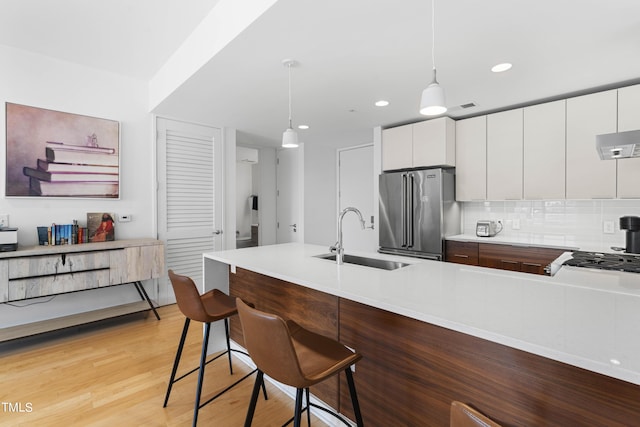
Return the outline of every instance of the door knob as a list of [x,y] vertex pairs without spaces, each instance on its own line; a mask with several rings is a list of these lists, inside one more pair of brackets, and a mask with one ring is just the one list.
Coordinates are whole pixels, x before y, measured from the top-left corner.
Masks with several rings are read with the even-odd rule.
[[296,225],[295,223],[290,225],[288,226],[293,228],[293,232],[297,232],[297,224]]
[[224,231],[220,230],[217,229],[212,232],[215,235],[220,235],[224,233],[222,232]]

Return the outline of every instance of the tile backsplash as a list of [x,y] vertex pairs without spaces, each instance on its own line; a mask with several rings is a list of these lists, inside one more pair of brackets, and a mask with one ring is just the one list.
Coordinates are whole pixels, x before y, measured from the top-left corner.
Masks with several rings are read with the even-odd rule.
[[[623,216],[640,216],[640,199],[632,200],[555,200],[463,202],[463,234],[475,234],[476,221],[481,220],[502,221],[503,229],[499,234],[503,237],[523,238],[532,241],[551,241],[570,246],[608,248],[612,246],[625,247],[625,231],[619,229],[619,218]],[[604,232],[605,222],[613,222],[614,232],[610,234]]]

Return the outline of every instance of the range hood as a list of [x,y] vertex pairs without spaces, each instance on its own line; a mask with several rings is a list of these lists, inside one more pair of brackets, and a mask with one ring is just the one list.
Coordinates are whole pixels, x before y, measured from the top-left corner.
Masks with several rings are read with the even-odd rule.
[[602,160],[606,160],[635,157],[640,157],[640,130],[634,130],[632,131],[622,132],[598,135],[596,137],[596,148],[599,155]]

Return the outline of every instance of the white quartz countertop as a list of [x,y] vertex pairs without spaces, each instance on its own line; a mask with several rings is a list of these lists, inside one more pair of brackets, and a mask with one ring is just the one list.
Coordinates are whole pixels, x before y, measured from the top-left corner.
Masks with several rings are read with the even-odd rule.
[[506,236],[498,234],[492,237],[479,237],[473,234],[461,234],[447,237],[446,240],[497,244],[531,247],[541,247],[563,249],[571,251],[580,249],[580,244],[574,240],[563,236],[532,235],[526,234],[515,236]]
[[339,266],[334,262],[313,257],[329,251],[323,246],[290,243],[278,245],[205,253],[204,258],[266,275],[498,343],[640,385],[640,274],[562,267],[554,277],[542,276],[434,261],[371,253],[351,253],[371,257],[404,261],[412,265],[391,271],[346,264]]
[[492,237],[480,237],[473,234],[462,234],[445,237],[445,240],[509,245],[528,247],[540,247],[558,249],[563,249],[569,251],[573,251],[577,250],[594,252],[615,253],[622,253],[623,249],[616,251],[610,246],[605,245],[600,241],[578,240],[574,237],[570,236],[554,235],[549,235],[529,233],[520,233],[516,235],[504,235],[498,234]]

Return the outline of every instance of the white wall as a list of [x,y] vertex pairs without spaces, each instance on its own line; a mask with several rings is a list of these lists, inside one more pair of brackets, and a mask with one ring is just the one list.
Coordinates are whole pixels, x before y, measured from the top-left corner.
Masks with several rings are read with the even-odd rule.
[[[5,173],[0,174],[0,213],[10,214],[10,226],[19,228],[18,237],[20,246],[37,245],[36,226],[54,223],[68,223],[74,218],[85,224],[87,212],[106,211],[132,215],[133,221],[129,223],[116,223],[116,239],[156,236],[154,172],[155,151],[152,136],[153,120],[147,110],[148,96],[147,83],[106,72],[7,47],[0,45],[0,98],[3,111],[0,115],[0,163],[5,164],[6,151],[4,102],[9,102],[121,121],[121,183],[119,200],[101,199],[9,198],[5,197]],[[113,288],[58,296],[49,303],[22,308],[0,305],[0,317],[19,324],[21,320],[38,320],[56,316],[56,312],[68,314],[140,299],[132,286],[120,286]],[[152,299],[156,292],[150,291]]]
[[336,228],[335,224],[337,219],[336,194],[336,147],[326,147],[321,144],[306,144],[304,150],[304,243],[327,245],[334,245],[336,237]]
[[[154,150],[151,137],[152,119],[146,108],[147,96],[147,86],[144,82],[14,49],[0,46],[0,98],[4,112],[4,102],[9,102],[120,121],[121,127],[121,200],[93,199],[5,198],[5,175],[1,175],[0,179],[3,197],[0,201],[0,213],[8,213],[10,217],[10,226],[19,228],[19,245],[37,245],[36,226],[57,223],[68,223],[77,218],[81,224],[86,222],[86,213],[93,211],[108,211],[120,214],[132,214],[134,220],[129,223],[116,223],[116,238],[150,237],[155,236],[155,197],[153,184],[154,178]],[[1,146],[0,160],[4,165],[6,153],[5,131],[0,133]],[[5,113],[0,115],[0,128],[5,129]]]

